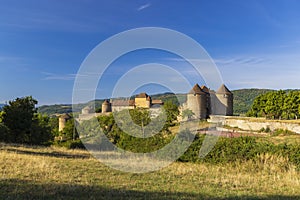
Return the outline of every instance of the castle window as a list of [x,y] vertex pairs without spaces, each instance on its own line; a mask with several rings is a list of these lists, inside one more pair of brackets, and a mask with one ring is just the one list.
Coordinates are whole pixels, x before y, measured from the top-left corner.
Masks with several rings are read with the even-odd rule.
[[226,94],[223,95],[224,98],[228,98],[228,95]]

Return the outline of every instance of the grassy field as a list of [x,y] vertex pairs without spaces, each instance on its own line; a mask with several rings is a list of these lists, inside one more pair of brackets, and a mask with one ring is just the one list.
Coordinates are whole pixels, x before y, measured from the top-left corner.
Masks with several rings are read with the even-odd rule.
[[74,150],[68,150],[57,148],[30,147],[9,145],[0,144],[0,199],[300,199],[300,172],[295,170],[295,166],[291,165],[288,160],[282,157],[276,157],[269,155],[261,155],[259,161],[250,161],[242,163],[233,163],[221,166],[205,164],[181,163],[175,163],[159,171],[143,174],[134,174],[117,171],[109,168],[90,156],[86,151]]

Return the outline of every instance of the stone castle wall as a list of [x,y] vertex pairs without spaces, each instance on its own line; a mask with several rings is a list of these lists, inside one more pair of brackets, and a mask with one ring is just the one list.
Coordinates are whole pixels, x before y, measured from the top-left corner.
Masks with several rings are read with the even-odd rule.
[[293,122],[290,122],[286,120],[281,121],[277,120],[268,120],[261,118],[252,118],[240,117],[218,116],[210,116],[210,122],[216,122],[214,123],[220,122],[224,125],[226,125],[232,127],[237,127],[243,130],[252,131],[258,131],[262,129],[270,128],[271,131],[278,129],[288,130],[300,134],[300,120],[293,120]]

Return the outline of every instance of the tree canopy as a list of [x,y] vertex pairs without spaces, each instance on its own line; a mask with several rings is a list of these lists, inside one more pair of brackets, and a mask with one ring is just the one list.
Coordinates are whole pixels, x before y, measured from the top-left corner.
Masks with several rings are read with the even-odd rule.
[[35,106],[38,102],[30,96],[26,96],[28,97],[18,98],[12,101],[9,101],[9,104],[3,107],[2,119],[2,123],[3,123],[2,127],[5,126],[7,130],[0,137],[2,141],[9,142],[17,143],[36,144],[45,144],[52,138],[51,129],[48,124],[49,118],[36,113],[37,112]]
[[287,92],[280,90],[278,91],[274,91],[263,94],[256,97],[250,110],[248,111],[247,116],[258,117],[265,117],[269,119],[296,119],[299,117],[300,113],[300,92],[298,91],[291,91]]

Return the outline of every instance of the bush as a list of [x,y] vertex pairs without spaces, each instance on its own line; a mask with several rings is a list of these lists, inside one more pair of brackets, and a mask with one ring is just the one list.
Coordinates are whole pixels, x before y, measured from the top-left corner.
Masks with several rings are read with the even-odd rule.
[[292,135],[297,134],[293,132],[286,129],[285,130],[283,129],[277,129],[272,133],[272,136],[284,135],[282,136]]
[[212,150],[202,160],[199,156],[199,152],[203,142],[205,135],[196,135],[195,139],[192,144],[184,154],[177,160],[183,162],[203,162],[217,164],[222,164],[230,162],[253,160],[259,159],[259,155],[266,155],[264,154],[282,156],[280,157],[288,158],[290,162],[291,162],[297,166],[298,170],[300,170],[300,145],[292,145],[284,144],[276,145],[272,143],[262,142],[258,142],[256,137],[251,137],[227,138],[219,138],[216,144]]
[[85,149],[84,145],[83,144],[80,139],[76,139],[78,140],[69,140],[62,142],[56,141],[54,144],[54,145],[67,148],[68,149]]
[[9,133],[9,129],[2,123],[0,123],[0,141],[3,142],[11,142],[12,140],[13,139],[9,137],[11,136]]

